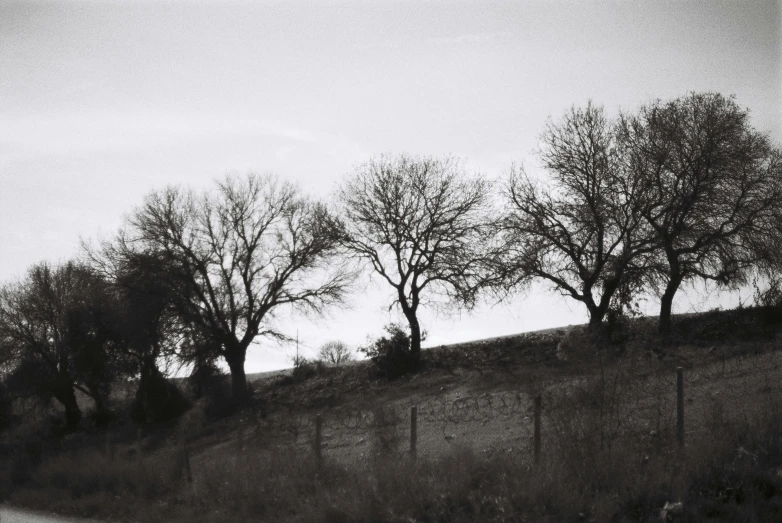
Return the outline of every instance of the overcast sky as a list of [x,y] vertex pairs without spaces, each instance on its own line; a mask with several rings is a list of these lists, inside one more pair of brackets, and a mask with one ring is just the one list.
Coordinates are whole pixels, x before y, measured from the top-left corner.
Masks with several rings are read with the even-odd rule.
[[[547,118],[592,99],[614,113],[649,101],[704,90],[736,95],[739,105],[750,108],[753,124],[779,142],[782,137],[782,50],[780,1],[561,1],[257,2],[15,2],[0,1],[0,281],[11,281],[22,276],[29,265],[44,260],[61,261],[78,254],[79,239],[110,235],[150,190],[174,183],[202,187],[228,172],[271,171],[298,182],[311,194],[325,198],[354,165],[380,153],[452,154],[464,158],[470,169],[502,179],[513,160],[534,168],[533,148]],[[423,312],[430,345],[583,322],[587,315],[580,304],[553,295],[543,284],[510,304],[446,318]],[[388,312],[389,294],[380,284],[366,287],[327,319],[280,318],[281,325],[291,336],[299,332],[303,354],[311,354],[323,341],[336,338],[358,345],[400,315]],[[248,355],[248,372],[280,367],[295,349],[261,341]],[[683,311],[735,304],[738,297],[691,291],[676,298],[675,310]]]

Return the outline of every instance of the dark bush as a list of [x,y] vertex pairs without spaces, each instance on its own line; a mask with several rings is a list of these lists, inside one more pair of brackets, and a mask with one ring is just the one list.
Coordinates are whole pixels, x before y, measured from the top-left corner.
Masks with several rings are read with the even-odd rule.
[[754,297],[754,306],[760,311],[761,319],[765,326],[779,327],[782,323],[782,279],[778,278],[771,278],[766,288],[761,289],[756,279],[754,283],[755,290]]
[[187,384],[194,398],[199,399],[209,394],[214,389],[220,386],[225,378],[225,373],[218,366],[215,360],[210,360],[194,367],[193,371],[187,379]]
[[292,373],[292,381],[296,383],[307,380],[312,377],[325,374],[328,370],[327,364],[319,360],[312,361],[305,358],[299,358],[294,367]]
[[6,496],[12,491],[14,487],[24,484],[32,479],[34,473],[42,461],[42,443],[40,439],[31,437],[25,441],[15,444],[9,448],[0,449],[0,454],[4,454],[5,467],[1,469],[4,477],[0,481],[0,492],[0,496]]
[[721,310],[717,309],[699,314],[683,315],[674,318],[671,337],[673,343],[684,343],[698,345],[710,345],[729,342],[763,341],[773,339],[779,329],[779,324],[767,318],[773,318],[773,308],[761,307],[741,307],[731,310]]
[[189,408],[189,403],[178,387],[159,372],[154,372],[141,377],[138,389],[131,408],[131,417],[135,423],[153,423],[171,420],[183,414]]
[[200,410],[203,414],[206,420],[219,420],[230,416],[248,405],[243,401],[238,401],[232,396],[231,382],[228,376],[218,376],[210,387],[206,390],[201,398],[196,402],[195,407],[191,412],[195,410]]
[[418,362],[410,350],[410,336],[399,324],[390,324],[385,327],[388,336],[382,336],[365,347],[358,349],[371,359],[377,372],[388,379],[393,379],[417,370]]
[[89,420],[97,427],[101,428],[105,427],[114,420],[116,419],[116,415],[112,412],[108,410],[102,410],[98,411],[91,412],[89,416]]

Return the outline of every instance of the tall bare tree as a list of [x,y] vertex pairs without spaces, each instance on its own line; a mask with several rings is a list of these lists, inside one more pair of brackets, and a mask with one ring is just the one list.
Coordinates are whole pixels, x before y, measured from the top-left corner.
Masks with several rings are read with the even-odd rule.
[[714,93],[693,93],[670,101],[656,101],[642,108],[637,114],[623,117],[622,134],[629,153],[632,176],[642,188],[644,196],[643,216],[660,242],[662,291],[659,324],[662,333],[669,332],[673,299],[682,284],[694,278],[712,280],[723,286],[742,283],[750,269],[764,258],[774,231],[775,216],[782,205],[782,153],[773,146],[768,137],[752,128],[748,111],[739,107],[733,98]]
[[393,289],[394,297],[392,304],[398,305],[408,322],[411,334],[411,352],[416,359],[420,357],[422,331],[418,316],[419,305],[437,301],[471,306],[475,303],[476,293],[485,277],[485,269],[491,257],[488,251],[490,200],[490,182],[480,176],[470,176],[459,161],[451,158],[422,158],[400,155],[395,157],[382,156],[361,165],[342,185],[337,196],[342,208],[345,231],[345,245],[350,252],[362,259]]
[[654,240],[647,229],[640,213],[638,188],[625,174],[622,151],[617,142],[615,125],[607,118],[602,107],[590,103],[584,108],[573,107],[559,122],[550,121],[541,136],[538,154],[549,177],[545,184],[538,184],[521,169],[513,166],[504,191],[508,208],[503,224],[505,239],[504,255],[499,259],[498,269],[503,275],[501,285],[508,290],[535,277],[551,282],[558,291],[586,305],[590,327],[595,328],[601,324],[620,288],[639,284],[644,273],[648,254],[653,250]]
[[150,194],[142,206],[133,212],[124,231],[116,240],[116,251],[130,254],[140,252],[153,253],[170,271],[169,275],[179,293],[176,303],[180,315],[212,340],[230,368],[234,399],[243,400],[248,392],[244,365],[248,346],[259,336],[284,336],[268,322],[279,309],[285,307],[314,311],[341,300],[352,278],[350,272],[345,270],[338,257],[340,230],[324,205],[306,199],[294,185],[278,181],[274,176],[251,175],[243,177],[230,175],[218,182],[215,191],[199,193],[172,187]]

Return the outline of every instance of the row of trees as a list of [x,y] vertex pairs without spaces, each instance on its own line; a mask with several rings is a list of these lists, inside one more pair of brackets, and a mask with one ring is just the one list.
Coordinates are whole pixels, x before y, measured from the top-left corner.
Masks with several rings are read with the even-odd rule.
[[599,106],[572,110],[560,122],[550,123],[542,136],[540,157],[550,177],[546,186],[538,186],[520,169],[513,170],[505,193],[511,205],[503,226],[510,239],[503,262],[513,283],[523,282],[530,274],[552,282],[557,289],[586,305],[592,327],[602,322],[611,307],[622,308],[632,296],[647,290],[661,290],[660,329],[664,333],[670,328],[672,301],[681,285],[697,277],[727,285],[744,283],[751,269],[773,270],[779,258],[780,207],[782,192],[782,155],[767,136],[752,129],[747,111],[740,108],[733,99],[706,92],[665,102],[657,101],[632,114],[623,114],[611,122]]
[[199,193],[173,186],[150,194],[114,238],[86,247],[84,261],[53,267],[46,263],[33,267],[23,281],[5,286],[0,293],[0,361],[13,362],[14,374],[30,369],[26,383],[46,383],[51,396],[64,405],[69,422],[75,422],[73,390],[80,390],[95,400],[97,410],[104,408],[109,376],[138,376],[141,382],[161,382],[160,361],[171,360],[190,363],[200,373],[222,358],[231,371],[233,396],[241,400],[249,394],[243,365],[249,345],[260,336],[287,339],[272,321],[282,310],[320,311],[345,299],[359,272],[368,269],[390,288],[393,302],[409,322],[411,355],[420,355],[422,332],[418,314],[421,306],[473,307],[482,295],[501,299],[524,289],[534,278],[549,281],[557,291],[585,304],[592,329],[598,327],[610,312],[622,313],[639,294],[660,294],[660,331],[669,330],[673,298],[680,286],[697,277],[737,286],[754,270],[773,271],[779,263],[782,197],[782,154],[765,135],[751,128],[748,112],[721,94],[705,93],[652,103],[611,120],[600,106],[573,107],[561,120],[549,122],[540,139],[539,157],[548,177],[538,180],[516,165],[501,185],[468,171],[453,158],[380,157],[368,161],[342,182],[330,206],[305,197],[297,187],[270,176],[227,176],[211,191]]

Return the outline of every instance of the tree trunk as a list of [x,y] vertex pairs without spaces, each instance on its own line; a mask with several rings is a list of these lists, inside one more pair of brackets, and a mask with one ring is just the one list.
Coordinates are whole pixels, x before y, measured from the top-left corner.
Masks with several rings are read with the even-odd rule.
[[599,311],[598,309],[594,309],[594,311],[590,311],[590,316],[588,326],[589,331],[595,333],[599,331],[603,321],[605,315],[605,311]]
[[61,386],[54,396],[56,400],[62,404],[65,410],[66,426],[71,429],[77,426],[82,416],[73,388],[70,386]]
[[670,279],[661,298],[661,304],[658,328],[658,332],[663,335],[667,335],[670,334],[672,319],[671,321],[673,299],[682,281],[682,277],[678,274]]
[[610,308],[612,298],[619,287],[622,276],[622,271],[614,278],[608,279],[605,281],[599,303],[595,304],[591,294],[588,294],[586,303],[589,313],[589,330],[594,333],[599,332],[602,325]]
[[411,333],[410,336],[410,349],[413,359],[416,364],[420,363],[421,341],[421,332],[420,325],[416,316],[413,312],[408,319]]
[[242,403],[248,399],[249,393],[244,366],[246,353],[246,349],[242,350],[237,349],[236,353],[230,357],[226,356],[227,363],[228,363],[231,375],[232,391],[233,400],[238,403]]
[[607,310],[607,306],[603,306],[602,300],[600,305],[594,303],[591,293],[585,292],[585,298],[584,302],[588,310],[589,317],[588,328],[590,332],[595,333],[599,332],[601,326]]
[[414,365],[418,368],[420,362],[421,340],[421,331],[419,322],[416,314],[418,302],[417,294],[414,290],[412,297],[412,303],[408,302],[402,287],[398,288],[399,303],[403,313],[408,321],[410,329],[410,350]]
[[98,426],[104,426],[111,419],[111,414],[107,405],[104,395],[100,389],[100,386],[95,385],[87,387],[93,400],[95,408],[95,416],[94,420]]

